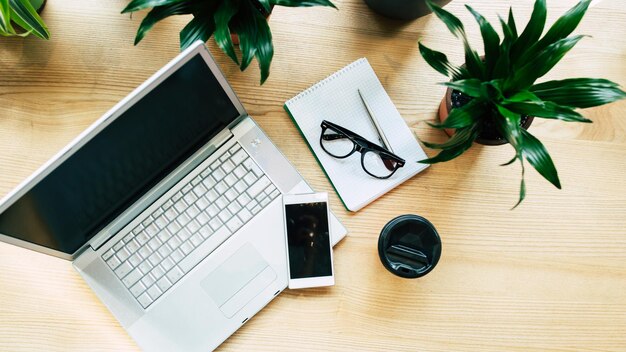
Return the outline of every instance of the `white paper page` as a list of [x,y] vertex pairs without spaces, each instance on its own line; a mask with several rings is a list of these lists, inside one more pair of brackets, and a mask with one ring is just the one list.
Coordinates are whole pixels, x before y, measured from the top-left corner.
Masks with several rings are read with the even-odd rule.
[[[392,102],[366,59],[362,58],[349,65],[295,97],[286,103],[287,107],[319,160],[337,191],[349,210],[356,211],[428,166],[416,162],[427,157]],[[357,152],[345,159],[337,159],[327,154],[320,146],[321,120],[327,120],[346,128],[377,144],[380,144],[376,130],[369,117],[366,109],[358,94],[359,89],[372,110],[387,138],[395,154],[405,159],[406,164],[387,180],[377,179],[367,174],[362,168],[360,159],[361,154]]]

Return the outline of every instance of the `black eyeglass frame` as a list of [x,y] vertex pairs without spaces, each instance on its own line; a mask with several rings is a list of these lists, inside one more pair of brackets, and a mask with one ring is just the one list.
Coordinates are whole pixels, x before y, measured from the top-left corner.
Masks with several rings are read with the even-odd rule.
[[[320,135],[320,147],[328,154],[339,159],[346,159],[357,151],[361,153],[361,165],[363,170],[370,176],[380,179],[386,179],[390,177],[401,167],[405,166],[405,160],[380,146],[343,127],[326,120],[323,120],[321,124],[322,131]],[[367,152],[372,152],[381,155],[396,162],[394,170],[387,176],[378,176],[373,174],[366,169],[364,162],[364,157]],[[323,140],[330,140],[329,135],[324,136],[327,129],[330,129],[337,133],[340,137],[338,138],[347,138],[353,142],[353,148],[349,153],[343,156],[338,156],[330,152],[324,147]]]

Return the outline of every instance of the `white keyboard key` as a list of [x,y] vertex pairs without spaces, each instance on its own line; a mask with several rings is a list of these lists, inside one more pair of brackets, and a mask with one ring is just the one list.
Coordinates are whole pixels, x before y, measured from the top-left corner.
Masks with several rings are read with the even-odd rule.
[[211,202],[215,202],[219,197],[219,194],[214,190],[212,189],[207,193],[206,198],[207,199]]
[[148,259],[151,265],[154,266],[158,266],[161,261],[162,261],[162,257],[157,253],[153,253]]
[[147,293],[143,293],[138,299],[139,303],[145,308],[149,306],[153,301],[149,296]]
[[149,273],[153,268],[153,266],[148,260],[144,260],[146,261],[141,262],[138,267],[142,272],[144,275]]
[[158,229],[154,223],[152,223],[147,227],[146,227],[144,231],[150,236],[152,237],[153,236],[158,232]]
[[220,181],[215,187],[215,191],[216,190],[218,194],[222,194],[225,193],[228,188],[225,182],[224,181]]
[[194,189],[193,191],[195,195],[199,198],[200,198],[207,192],[207,188],[203,185],[202,184],[198,184]]
[[231,212],[227,209],[223,209],[218,215],[222,222],[225,222],[232,217],[232,216]]
[[180,268],[176,267],[175,267],[166,274],[166,275],[169,280],[173,283],[177,282],[183,275],[184,274],[182,270]]
[[209,224],[213,230],[216,230],[222,226],[222,221],[218,218],[214,218],[209,221]]
[[168,222],[167,221],[164,217],[160,217],[156,219],[154,223],[159,229],[162,229],[167,226]]
[[183,227],[192,219],[185,213],[181,213],[183,214],[180,214],[176,221]]
[[247,158],[247,153],[242,149],[241,149],[233,155],[232,156],[230,160],[236,165],[238,165],[242,162]]
[[144,232],[140,232],[136,237],[137,242],[141,245],[143,245],[148,241],[150,240],[150,237]]
[[160,254],[162,258],[166,258],[170,255],[172,251],[169,247],[168,245],[162,245],[158,250],[159,256]]
[[196,221],[200,224],[198,225],[203,225],[209,221],[209,216],[206,212],[202,212],[196,217]]
[[217,181],[210,175],[208,175],[202,182],[203,185],[208,189],[212,189],[217,183]]
[[227,227],[222,227],[205,241],[195,250],[181,261],[178,265],[186,274],[188,272],[202,260],[212,252],[224,241],[232,234]]
[[117,252],[123,247],[124,243],[121,239],[120,241],[119,241],[113,246],[113,250],[116,252]]
[[253,185],[247,190],[248,195],[252,198],[254,198],[267,187],[271,183],[269,179],[265,176],[261,178]]
[[246,193],[242,193],[237,199],[237,200],[242,207],[247,205],[251,200],[251,199]]
[[139,269],[135,269],[132,271],[122,279],[122,281],[127,288],[130,288],[132,286],[143,277],[143,275],[140,271]]
[[233,171],[235,167],[235,164],[230,160],[226,160],[222,163],[221,167],[223,171],[227,174]]
[[168,221],[172,221],[176,218],[178,214],[174,208],[173,207],[168,209],[165,212],[165,217],[166,217]]
[[230,157],[230,153],[227,151],[222,155],[221,155],[219,159],[221,163],[223,163]]
[[241,193],[245,192],[245,191],[248,187],[244,180],[240,180],[236,183],[235,183],[234,187],[237,192],[241,194]]
[[124,247],[122,247],[116,254],[117,257],[123,262],[127,260],[130,255],[130,252]]
[[220,163],[220,161],[219,160],[215,160],[211,165],[210,168],[213,170],[217,169],[219,167]]
[[237,179],[233,173],[229,173],[224,179],[224,180],[229,187],[232,187],[237,181]]
[[246,205],[246,209],[250,211],[251,211],[259,204],[255,201],[257,200],[252,200]]
[[205,239],[209,237],[213,232],[213,231],[209,225],[208,224],[204,226],[199,230],[199,234]]
[[195,233],[200,229],[200,226],[196,220],[192,220],[192,221],[188,223],[186,227],[190,233],[194,234]]
[[247,171],[242,165],[238,165],[233,171],[233,172],[236,177],[240,179],[244,177],[246,175]]
[[166,272],[170,270],[173,266],[174,268],[175,263],[172,259],[168,257],[169,258],[165,258],[161,265]]
[[123,278],[133,269],[129,263],[125,262],[124,262],[115,269],[115,273],[119,278]]
[[252,208],[251,212],[256,215],[257,214],[259,213],[261,209],[262,209],[260,205],[256,205]]
[[113,249],[109,249],[109,250],[105,252],[102,256],[103,260],[107,261],[109,259],[115,254],[115,251]]
[[[206,197],[203,197],[199,198],[195,205],[201,210],[205,209],[210,203],[207,199]],[[216,194],[215,194],[216,196],[218,195]]]
[[235,214],[239,212],[239,209],[240,211],[242,207],[241,206],[238,202],[232,202],[227,208],[231,213]]
[[243,227],[243,222],[236,216],[233,216],[226,224],[232,233],[233,232],[237,231],[242,225]]
[[202,243],[203,239],[199,233],[192,236],[190,240],[194,247],[197,247]]
[[170,286],[171,288],[171,284],[165,275],[162,278],[158,280],[156,284],[159,288],[162,291],[166,291]]
[[121,262],[117,257],[113,256],[114,257],[108,258],[110,259],[106,261],[109,266],[112,270],[115,270],[121,263]]
[[181,226],[175,221],[173,221],[167,226],[167,230],[172,234],[174,234],[178,233],[179,230],[180,232]]
[[181,242],[185,242],[186,241],[190,238],[192,234],[185,228],[181,230],[177,235]]
[[178,236],[172,236],[172,237],[168,242],[167,244],[173,249],[174,249],[178,248],[181,244],[182,243]]
[[251,219],[253,215],[252,214],[249,210],[244,208],[239,211],[237,215],[242,219],[244,223],[250,220]]
[[154,278],[158,280],[159,278],[165,274],[165,271],[161,265],[157,266],[155,266],[151,272],[151,273],[154,277]]
[[226,198],[231,202],[232,202],[237,198],[239,194],[233,189],[231,188],[232,189],[228,189],[225,193]]
[[137,282],[134,286],[132,286],[130,290],[132,295],[136,297],[137,297],[141,295],[146,288],[141,282]]
[[[232,155],[237,152],[237,151],[241,149],[241,146],[237,143],[233,145],[229,150],[230,154]],[[232,157],[231,158],[232,160]]]
[[258,179],[254,173],[250,172],[246,174],[243,179],[249,185],[253,185],[257,180]]
[[194,248],[192,244],[188,241],[187,241],[182,244],[181,244],[180,248],[182,252],[186,255],[188,255]]
[[142,224],[144,227],[148,226],[149,223],[152,222],[152,219],[149,215],[147,218],[143,220]]
[[164,243],[168,241],[171,237],[172,235],[166,230],[161,230],[157,236],[157,237],[160,241]]
[[180,214],[181,213],[186,209],[187,205],[183,200],[176,202],[173,208],[174,208],[175,211]]
[[141,278],[141,282],[145,287],[149,287],[152,286],[155,282],[155,280],[151,273],[146,273],[142,279]]
[[197,196],[192,192],[188,192],[183,198],[183,199],[188,205],[194,204],[197,199]]
[[217,181],[222,180],[225,176],[226,174],[220,167],[213,172],[211,176]]
[[219,209],[224,209],[228,204],[229,203],[227,199],[223,196],[219,198],[218,198],[216,202],[215,203]]
[[219,209],[216,205],[212,204],[206,209],[207,214],[208,212],[209,217],[214,218],[212,217],[216,217],[220,210]]
[[133,237],[132,233],[128,233],[128,234],[124,236],[123,241],[124,243],[128,243],[129,241],[133,239]]
[[192,188],[193,187],[189,184],[187,184],[183,187],[182,192],[184,193],[188,193]]
[[191,182],[191,184],[194,188],[201,180],[201,178],[199,174],[198,176],[196,176]]
[[269,197],[265,197],[260,203],[261,207],[264,207],[268,205],[271,199]]
[[138,251],[139,255],[144,259],[147,259],[152,253],[152,251],[148,246],[144,245]]
[[148,245],[153,252],[157,250],[161,245],[162,243],[157,237],[153,238],[148,242]]
[[192,205],[186,210],[186,214],[192,219],[194,219],[200,212],[200,211],[196,206]]
[[158,286],[154,285],[150,287],[147,292],[150,297],[152,300],[156,300],[162,293]]
[[171,255],[172,260],[177,263],[178,262],[184,258],[184,254],[183,253],[180,249],[176,249]]
[[142,259],[138,253],[137,253],[133,255],[128,260],[131,265],[131,266],[136,267],[142,262]]
[[276,198],[279,194],[280,196],[280,192],[279,190],[275,188],[271,193],[270,196],[272,199]]

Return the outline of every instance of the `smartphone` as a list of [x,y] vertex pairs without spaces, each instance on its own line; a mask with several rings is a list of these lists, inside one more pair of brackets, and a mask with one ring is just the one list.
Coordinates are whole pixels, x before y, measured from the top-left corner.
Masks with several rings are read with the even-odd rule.
[[327,193],[314,193],[310,194],[283,195],[287,255],[289,280],[288,287],[291,289],[334,285],[334,277],[332,247],[330,236],[330,229],[328,199]]

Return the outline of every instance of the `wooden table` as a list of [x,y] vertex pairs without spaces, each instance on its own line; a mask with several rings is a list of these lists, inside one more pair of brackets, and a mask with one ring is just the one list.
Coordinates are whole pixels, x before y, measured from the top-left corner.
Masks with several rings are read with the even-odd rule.
[[[558,167],[564,190],[557,190],[533,171],[527,173],[527,201],[513,211],[509,210],[517,200],[520,172],[519,165],[499,167],[514,154],[510,146],[489,147],[477,145],[457,160],[431,167],[356,214],[346,212],[282,106],[288,98],[359,57],[366,56],[409,126],[424,140],[444,140],[442,133],[428,127],[425,122],[432,119],[445,88],[435,84],[446,79],[428,67],[418,54],[417,40],[448,54],[454,62],[462,62],[461,45],[432,15],[410,22],[395,22],[372,13],[361,0],[334,0],[340,10],[276,8],[270,19],[276,54],[268,82],[260,87],[256,63],[243,73],[210,43],[210,48],[247,109],[316,190],[330,192],[333,209],[349,229],[349,236],[335,248],[336,285],[331,288],[286,291],[221,346],[223,351],[364,350],[378,351],[449,350],[626,350],[626,101],[584,111],[594,124],[570,124],[536,119],[530,130],[544,142]],[[171,18],[157,25],[137,48],[131,44],[142,15],[119,15],[127,0],[50,0],[43,14],[53,36],[49,43],[35,38],[0,38],[0,196],[4,195],[178,52],[178,34],[188,17]],[[134,350],[138,348],[68,262],[0,242],[0,350]],[[621,0],[596,1],[576,32],[590,34],[545,79],[585,76],[604,77],[626,85],[626,8]],[[417,213],[431,220],[442,235],[443,253],[437,269],[422,279],[406,280],[391,275],[379,262],[376,246],[380,228],[392,218],[405,213]],[[532,7],[531,0],[485,1],[467,1],[494,23],[514,2],[518,25],[526,22]],[[445,8],[463,18],[477,49],[482,50],[479,32],[460,0],[455,0]],[[549,24],[576,0],[549,0]]]

